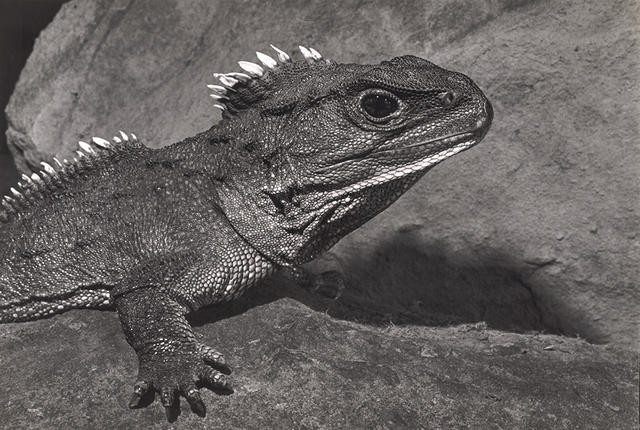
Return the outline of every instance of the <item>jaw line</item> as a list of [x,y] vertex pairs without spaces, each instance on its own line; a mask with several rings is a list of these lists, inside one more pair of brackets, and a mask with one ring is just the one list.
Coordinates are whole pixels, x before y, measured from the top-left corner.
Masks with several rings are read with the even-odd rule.
[[405,149],[418,147],[430,144],[441,144],[443,143],[452,145],[448,147],[450,148],[457,145],[457,141],[467,140],[474,137],[474,132],[472,131],[465,132],[453,134],[438,138],[416,143],[409,145],[400,147],[392,148],[386,148],[373,152],[376,153],[380,153],[391,152]]
[[[401,148],[400,149],[415,147],[436,142],[443,142],[460,140],[460,142],[412,163],[407,165],[404,165],[387,172],[385,172],[341,189],[336,190],[330,193],[332,198],[340,198],[346,195],[371,187],[384,183],[387,183],[427,169],[456,154],[469,148],[479,142],[474,137],[473,133],[462,133],[435,140],[424,142]],[[469,139],[462,140],[463,137],[469,137]],[[391,150],[377,152],[392,152]]]
[[328,166],[317,169],[314,173],[318,174],[328,170],[332,170],[337,168],[344,164],[346,164],[372,155],[393,153],[393,152],[411,148],[414,148],[430,144],[440,143],[447,143],[451,144],[448,148],[456,146],[453,143],[464,138],[471,138],[475,137],[474,131],[469,131],[450,135],[412,144],[407,146],[399,147],[390,147],[372,150],[339,161]]

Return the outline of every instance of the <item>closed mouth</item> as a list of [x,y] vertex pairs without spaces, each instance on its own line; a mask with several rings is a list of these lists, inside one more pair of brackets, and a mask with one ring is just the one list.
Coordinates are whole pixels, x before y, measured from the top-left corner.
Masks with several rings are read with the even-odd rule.
[[468,132],[460,133],[426,141],[414,143],[410,145],[379,150],[374,153],[393,152],[401,151],[405,149],[423,147],[427,145],[434,145],[434,155],[448,148],[451,148],[464,142],[472,140],[475,136],[475,132]]
[[[386,153],[396,153],[405,149],[411,152],[419,152],[415,149],[427,144],[442,143],[442,150],[434,152],[428,156],[419,158],[410,164],[406,164],[356,183],[332,192],[332,197],[337,198],[383,183],[388,183],[392,181],[400,179],[419,172],[423,172],[450,157],[469,148],[478,142],[473,133],[463,133],[442,139],[416,144],[407,147],[384,151]],[[376,155],[383,152],[375,152]]]
[[415,148],[421,148],[427,145],[433,145],[434,149],[431,156],[426,158],[436,157],[441,154],[454,147],[467,145],[469,147],[481,140],[475,135],[479,132],[482,137],[482,131],[474,131],[472,132],[465,132],[411,144],[407,146],[380,148],[352,155],[341,159],[330,165],[315,170],[315,173],[321,173],[333,170],[345,164],[365,159],[371,157],[386,156],[390,154],[397,154],[403,152],[420,152]]

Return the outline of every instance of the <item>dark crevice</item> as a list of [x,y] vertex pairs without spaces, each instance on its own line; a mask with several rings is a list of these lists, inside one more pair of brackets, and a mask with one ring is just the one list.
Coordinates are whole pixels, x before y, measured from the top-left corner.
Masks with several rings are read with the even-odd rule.
[[6,194],[11,186],[17,182],[18,174],[7,146],[6,135],[8,120],[4,111],[20,74],[33,48],[35,40],[40,33],[51,21],[66,0],[2,0],[0,4],[0,59],[0,105],[2,109],[2,115],[0,115],[0,195]]

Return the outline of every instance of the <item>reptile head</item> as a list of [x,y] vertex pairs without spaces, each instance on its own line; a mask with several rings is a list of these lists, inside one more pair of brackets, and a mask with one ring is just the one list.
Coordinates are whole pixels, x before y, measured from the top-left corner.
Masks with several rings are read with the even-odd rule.
[[[488,131],[493,115],[490,103],[474,82],[463,74],[446,70],[416,56],[403,56],[375,65],[340,64],[325,60],[314,50],[300,48],[305,60],[293,62],[282,51],[277,50],[279,62],[259,52],[263,66],[244,62],[239,63],[249,73],[219,76],[226,88],[214,86],[215,98],[226,101],[220,130],[230,133],[245,130],[238,144],[260,169],[252,169],[239,183],[253,183],[259,197],[253,204],[253,210],[266,216],[281,236],[277,259],[281,262],[302,262],[333,245],[337,240],[381,211],[394,201],[429,169],[441,161],[478,143]],[[240,228],[247,238],[258,227],[247,225]]]

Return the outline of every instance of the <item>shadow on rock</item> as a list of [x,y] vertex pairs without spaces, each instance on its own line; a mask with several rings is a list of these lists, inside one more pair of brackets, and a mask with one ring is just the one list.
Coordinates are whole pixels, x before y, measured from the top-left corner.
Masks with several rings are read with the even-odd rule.
[[[530,285],[523,281],[531,270],[507,256],[496,253],[488,258],[486,250],[465,252],[465,258],[450,255],[445,245],[437,243],[422,243],[414,237],[399,233],[373,250],[363,253],[353,252],[339,262],[346,286],[344,293],[336,300],[328,299],[298,287],[294,282],[280,275],[276,275],[234,302],[213,306],[214,310],[197,313],[191,319],[193,324],[198,325],[239,314],[253,307],[262,305],[284,297],[291,297],[318,311],[326,312],[336,318],[374,325],[401,324],[414,324],[432,326],[484,322],[492,328],[516,332],[535,331],[562,334],[562,315],[551,315],[546,309],[545,298],[537,297],[536,292],[548,290],[538,285]],[[567,307],[566,312],[575,312]]]

